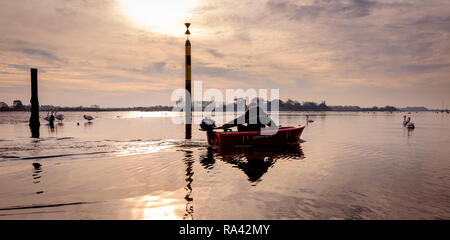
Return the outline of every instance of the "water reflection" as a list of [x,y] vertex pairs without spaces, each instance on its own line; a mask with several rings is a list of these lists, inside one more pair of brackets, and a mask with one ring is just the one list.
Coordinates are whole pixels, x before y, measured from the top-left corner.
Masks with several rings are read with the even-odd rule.
[[407,135],[408,138],[414,135],[414,129],[409,128],[405,127],[403,129],[403,133]]
[[132,219],[139,219],[152,220],[156,219],[161,220],[178,220],[183,207],[181,201],[176,197],[177,193],[175,192],[164,192],[160,193],[157,193],[153,195],[146,195],[142,197],[136,198],[127,199],[127,201],[131,202],[133,206],[132,213]]
[[[33,171],[32,175],[33,179],[33,184],[38,184],[40,183],[42,168],[41,164],[37,162],[35,162],[31,165],[33,165]],[[39,191],[36,191],[36,194],[41,194],[45,192],[41,190],[37,190]]]
[[285,159],[301,159],[305,158],[302,150],[300,144],[291,145],[280,147],[246,147],[216,148],[208,147],[206,155],[201,157],[200,162],[206,169],[212,169],[217,159],[233,165],[244,172],[248,176],[248,180],[253,183],[259,182],[264,174],[275,164],[277,160]]
[[185,155],[183,160],[185,164],[186,168],[186,180],[185,178],[186,184],[186,193],[185,197],[186,203],[186,211],[184,215],[183,219],[187,219],[191,220],[195,219],[193,217],[194,210],[193,205],[192,189],[193,175],[194,175],[193,168],[194,161],[193,156],[193,152],[189,150],[185,150]]
[[214,154],[214,150],[212,147],[208,147],[207,150],[206,154],[203,154],[200,158],[200,162],[205,169],[209,169],[208,170],[213,168],[215,163]]
[[55,125],[51,126],[50,124],[46,124],[48,133],[48,136],[53,137],[58,137],[58,132],[61,133],[63,133],[64,129],[64,124],[62,123],[56,123]]

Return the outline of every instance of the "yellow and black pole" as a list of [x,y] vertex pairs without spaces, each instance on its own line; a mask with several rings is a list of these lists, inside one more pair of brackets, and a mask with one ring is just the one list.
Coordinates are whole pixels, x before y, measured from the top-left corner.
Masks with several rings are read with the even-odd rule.
[[187,28],[187,29],[185,33],[186,37],[185,50],[185,80],[185,86],[186,90],[185,97],[185,138],[187,139],[191,139],[192,129],[192,116],[191,87],[191,45],[189,40],[189,36],[190,34],[189,29],[190,23],[184,23]]

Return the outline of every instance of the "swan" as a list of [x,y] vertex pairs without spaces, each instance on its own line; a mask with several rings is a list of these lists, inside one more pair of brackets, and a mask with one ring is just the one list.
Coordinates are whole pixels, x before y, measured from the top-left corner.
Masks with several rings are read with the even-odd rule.
[[414,129],[415,127],[414,123],[410,122],[410,117],[408,117],[408,123],[406,125],[407,128],[410,129]]
[[62,122],[63,118],[64,120],[64,115],[62,114],[57,114],[57,112],[55,112],[55,118],[61,122]]
[[409,116],[407,120],[406,117],[406,115],[404,115],[403,127],[404,126],[408,126],[406,125],[410,122],[410,118]]
[[50,121],[50,116],[49,111],[47,111],[47,116],[43,118],[45,119],[43,120]]
[[89,121],[93,120],[94,118],[92,116],[88,115],[83,115],[84,119],[88,120]]

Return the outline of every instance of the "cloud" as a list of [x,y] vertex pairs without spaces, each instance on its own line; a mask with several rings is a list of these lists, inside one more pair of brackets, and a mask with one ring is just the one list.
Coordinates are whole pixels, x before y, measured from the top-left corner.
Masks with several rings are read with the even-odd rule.
[[224,54],[222,54],[217,51],[213,49],[209,49],[206,51],[215,57],[218,58],[223,58],[224,56]]
[[[362,105],[400,105],[416,101],[430,106],[447,98],[446,91],[450,91],[449,75],[450,51],[448,44],[450,36],[450,2],[442,0],[419,1],[387,0],[306,0],[302,1],[284,0],[238,1],[231,0],[211,1],[201,0],[193,12],[191,31],[193,80],[204,80],[204,87],[227,88],[279,88],[282,99],[289,97],[301,101],[305,100],[320,101],[324,99],[331,104],[351,104],[357,102]],[[98,98],[114,95],[124,96],[107,101],[99,100],[103,106],[169,104],[170,90],[184,86],[184,36],[169,36],[138,26],[121,11],[118,0],[90,1],[62,1],[50,0],[43,2],[1,1],[0,9],[0,95],[13,99],[13,95],[28,96],[29,67],[38,67],[40,84],[56,97],[48,99],[54,102],[59,94],[63,105],[79,105],[82,98],[95,101],[95,92],[102,92]],[[3,86],[24,86],[9,91]],[[61,97],[69,89],[72,97]],[[43,97],[44,104],[53,104]],[[409,92],[423,93],[410,96]],[[375,88],[377,93],[369,92]]]
[[328,18],[337,16],[345,18],[358,18],[370,15],[373,10],[377,5],[377,3],[373,1],[363,0],[337,1],[327,0],[314,1],[309,3],[285,0],[277,1],[279,0],[270,0],[267,4],[269,9],[276,14],[281,14],[292,20],[302,20],[306,18],[315,19],[322,17]]
[[448,69],[450,68],[450,64],[413,64],[409,65],[405,65],[404,67],[404,70],[410,73],[418,73],[431,72],[440,71],[444,69]]
[[15,49],[15,51],[27,54],[33,56],[40,57],[53,62],[60,62],[63,60],[61,59],[52,53],[49,52],[44,50],[38,49],[27,48],[23,48],[21,49]]
[[2,63],[2,65],[7,66],[7,67],[19,70],[29,70],[30,68],[31,67],[27,65],[17,64],[12,64]]
[[163,71],[165,68],[167,63],[165,62],[155,62],[154,64],[153,62],[151,66],[146,69],[151,72],[154,71],[159,72],[159,73]]

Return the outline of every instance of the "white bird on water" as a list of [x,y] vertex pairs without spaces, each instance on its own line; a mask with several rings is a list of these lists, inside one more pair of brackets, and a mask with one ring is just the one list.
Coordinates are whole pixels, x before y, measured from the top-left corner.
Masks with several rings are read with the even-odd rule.
[[49,111],[47,111],[47,116],[43,118],[45,119],[43,120],[50,121],[50,116]]
[[410,118],[409,116],[407,120],[406,117],[406,115],[404,115],[404,117],[403,126],[407,126],[410,120]]
[[406,125],[407,128],[410,129],[414,129],[415,127],[414,122],[413,124],[410,120],[410,117],[408,117],[408,123]]
[[62,114],[57,114],[57,112],[55,112],[55,118],[61,122],[62,122],[63,118],[64,120],[64,115]]
[[94,118],[92,116],[88,115],[83,115],[84,119],[88,120],[89,121],[93,120]]

